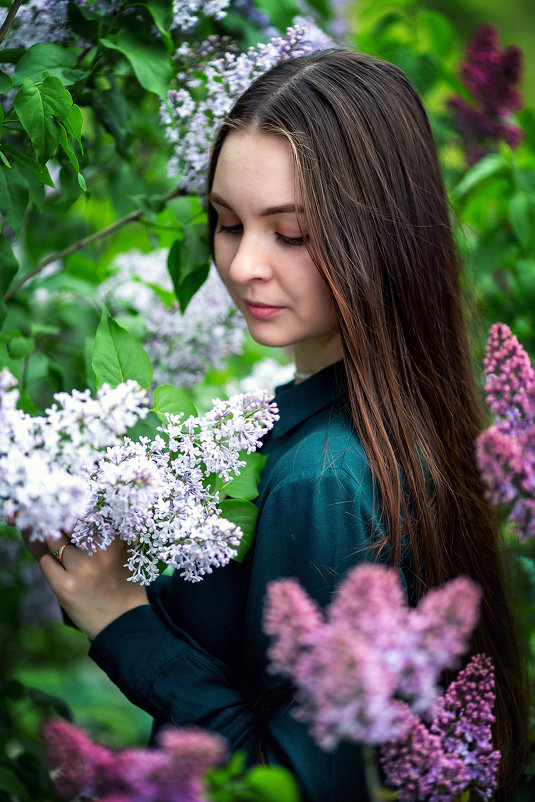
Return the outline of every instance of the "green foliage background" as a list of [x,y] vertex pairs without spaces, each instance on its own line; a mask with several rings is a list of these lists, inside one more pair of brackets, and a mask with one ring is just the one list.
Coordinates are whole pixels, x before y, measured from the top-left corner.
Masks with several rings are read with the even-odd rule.
[[[16,92],[13,106],[0,115],[0,368],[6,366],[19,378],[23,408],[34,414],[49,405],[54,392],[98,385],[91,359],[101,313],[97,287],[109,276],[116,255],[135,249],[145,252],[162,247],[170,250],[169,267],[176,296],[183,308],[206,277],[208,252],[205,231],[205,213],[199,198],[179,192],[165,170],[170,151],[158,122],[159,107],[173,73],[172,53],[179,42],[170,33],[168,0],[150,0],[136,4],[139,16],[120,15],[108,22],[90,8],[71,8],[71,27],[90,42],[84,50],[47,43],[35,45],[26,51],[0,50],[0,93]],[[508,323],[531,353],[535,355],[535,141],[533,31],[528,24],[535,10],[530,0],[504,5],[495,0],[402,0],[361,0],[346,5],[349,46],[387,58],[402,67],[420,90],[434,126],[456,220],[457,238],[466,263],[466,288],[477,312],[473,326],[475,364],[479,364],[488,327],[497,320]],[[59,623],[32,625],[21,615],[26,589],[19,571],[32,560],[19,553],[17,566],[0,588],[2,660],[0,666],[0,774],[0,799],[33,800],[51,798],[40,757],[39,722],[52,713],[69,715],[93,734],[116,746],[147,741],[149,718],[128,703],[88,660],[86,638]],[[526,137],[517,151],[502,145],[471,169],[466,168],[462,147],[444,103],[451,94],[467,94],[457,77],[465,40],[479,21],[498,21],[505,41],[523,45],[527,60],[526,107],[517,115]],[[535,577],[532,545],[520,546],[512,535],[509,542],[521,621],[527,642],[533,642]],[[233,358],[225,369],[210,372],[193,394],[198,404],[218,393],[230,377],[247,376],[256,360],[268,352],[249,341],[242,359]],[[219,23],[204,19],[194,38],[200,40],[212,33],[234,36],[242,49],[261,39],[252,22],[232,11]],[[282,31],[300,9],[292,0],[258,0],[257,4]],[[309,4],[319,23],[328,27],[335,10],[327,0]],[[19,532],[3,523],[0,536],[17,550]],[[527,783],[518,799],[530,799]],[[146,32],[157,26],[160,39]]]

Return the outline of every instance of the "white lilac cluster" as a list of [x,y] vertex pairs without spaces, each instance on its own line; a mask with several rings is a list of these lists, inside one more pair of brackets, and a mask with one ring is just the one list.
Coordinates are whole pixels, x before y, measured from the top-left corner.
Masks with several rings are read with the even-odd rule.
[[[69,26],[68,15],[69,0],[27,0],[20,8],[4,42],[1,47],[15,48],[19,47],[28,48],[35,43],[64,42],[72,37],[72,32]],[[104,16],[113,14],[124,4],[124,0],[74,0],[75,5],[88,7]]]
[[[160,116],[167,139],[173,144],[173,153],[168,164],[168,175],[178,176],[178,184],[189,192],[203,194],[205,189],[204,182],[211,147],[216,131],[236,100],[251,84],[255,79],[280,62],[301,56],[309,52],[333,46],[333,41],[312,22],[306,21],[306,26],[296,25],[288,28],[285,36],[274,36],[266,43],[260,43],[243,53],[225,52],[223,56],[202,62],[202,68],[196,70],[192,67],[178,74],[177,78],[183,85],[168,92],[168,100],[161,105]],[[188,46],[182,46],[176,55],[186,63],[191,60],[192,52]],[[199,92],[204,76],[205,83],[201,96]]]
[[15,523],[21,529],[31,529],[33,539],[58,536],[61,529],[70,530],[90,499],[87,476],[95,467],[105,448],[119,443],[126,430],[147,414],[147,395],[135,382],[129,381],[114,388],[104,385],[93,400],[89,390],[55,394],[54,404],[41,416],[32,417],[17,408],[19,394],[16,380],[5,367],[0,373],[0,518]]
[[72,531],[72,543],[91,552],[107,548],[116,536],[130,544],[127,565],[132,573],[132,580],[148,584],[157,577],[161,563],[177,568],[185,579],[196,581],[216,567],[226,564],[235,555],[242,533],[236,525],[220,517],[219,496],[214,477],[225,483],[238,475],[245,462],[243,455],[259,448],[261,439],[279,418],[277,409],[265,391],[234,396],[225,402],[215,398],[212,409],[202,417],[171,415],[154,440],[144,437],[134,442],[124,433],[148,413],[146,393],[134,382],[129,381],[114,388],[102,387],[94,400],[88,391],[56,394],[56,403],[41,416],[32,417],[17,408],[18,394],[16,381],[6,368],[0,374],[0,518],[30,531],[35,541],[58,536],[62,530]]
[[[114,265],[116,273],[100,286],[100,297],[114,313],[133,311],[145,317],[145,330],[143,345],[152,362],[155,384],[172,384],[186,389],[200,382],[210,367],[222,368],[229,356],[242,353],[245,330],[245,323],[230,298],[214,266],[212,266],[208,279],[194,296],[183,315],[176,301],[166,306],[154,288],[160,288],[171,295],[173,288],[166,264],[167,250],[162,249],[145,254],[135,250],[119,256]],[[254,386],[266,386],[260,383]]]
[[182,420],[182,415],[171,415],[154,440],[142,438],[136,443],[126,437],[123,444],[109,449],[91,478],[91,500],[86,513],[78,519],[72,537],[74,543],[90,552],[107,548],[116,536],[130,544],[128,563],[132,580],[146,585],[158,577],[161,562],[176,568],[184,579],[196,582],[215,568],[226,564],[235,556],[242,534],[237,526],[219,516],[219,493],[206,478],[215,475],[225,482],[238,475],[244,465],[243,452],[250,453],[261,445],[260,438],[271,429],[278,417],[277,409],[265,392],[234,396],[227,401],[215,399],[213,408],[206,415]]
[[178,29],[186,31],[195,26],[201,13],[205,17],[213,17],[217,20],[221,19],[225,16],[230,0],[173,0],[173,16],[171,26],[171,30]]

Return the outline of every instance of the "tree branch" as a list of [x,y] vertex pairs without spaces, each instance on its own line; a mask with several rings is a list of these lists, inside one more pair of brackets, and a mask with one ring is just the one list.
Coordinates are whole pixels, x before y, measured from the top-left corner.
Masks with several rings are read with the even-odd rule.
[[[146,209],[141,208],[131,212],[114,223],[74,243],[66,248],[47,257],[38,264],[37,266],[27,273],[6,292],[4,296],[4,301],[9,300],[18,290],[22,286],[34,276],[43,270],[46,266],[75,252],[81,249],[87,245],[109,235],[127,224],[140,220],[146,211]],[[176,188],[161,199],[164,204],[173,198],[185,195],[187,193],[181,188]]]
[[0,43],[3,42],[9,30],[12,25],[16,15],[23,1],[24,0],[14,0],[12,5],[8,12],[0,29]]

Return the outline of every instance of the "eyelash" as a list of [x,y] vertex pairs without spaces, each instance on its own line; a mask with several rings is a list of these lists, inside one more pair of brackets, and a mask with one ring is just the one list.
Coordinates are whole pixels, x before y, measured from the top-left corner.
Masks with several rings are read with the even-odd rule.
[[[277,232],[276,233],[276,240],[283,243],[288,246],[295,247],[303,246],[308,238],[308,236],[304,237],[287,237]],[[242,225],[238,224],[231,226],[225,226],[220,223],[216,233],[237,234],[241,233]]]

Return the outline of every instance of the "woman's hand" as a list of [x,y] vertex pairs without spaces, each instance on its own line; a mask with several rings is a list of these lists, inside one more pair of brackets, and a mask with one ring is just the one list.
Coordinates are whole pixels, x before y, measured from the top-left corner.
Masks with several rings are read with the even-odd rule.
[[25,536],[26,544],[39,562],[42,572],[61,605],[74,624],[92,640],[110,623],[124,613],[140,605],[148,603],[146,589],[137,582],[127,581],[131,573],[124,566],[127,559],[127,544],[117,537],[105,551],[99,551],[90,556],[86,551],[74,546],[66,536],[48,539],[46,543],[30,543],[29,538]]

